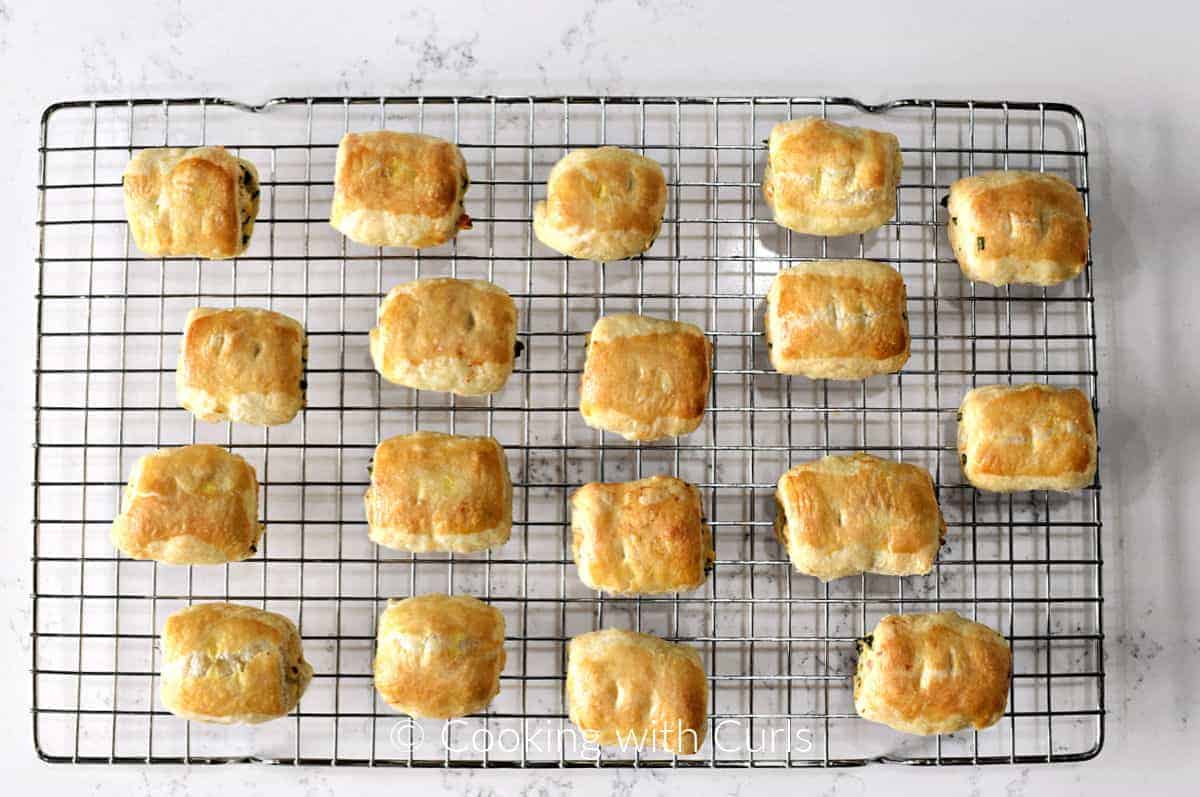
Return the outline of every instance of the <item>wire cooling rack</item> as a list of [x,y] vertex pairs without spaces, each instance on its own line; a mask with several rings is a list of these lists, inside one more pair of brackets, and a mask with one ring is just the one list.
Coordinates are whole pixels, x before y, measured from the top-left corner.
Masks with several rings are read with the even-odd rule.
[[[278,99],[256,106],[218,99],[88,101],[54,104],[44,115],[40,150],[33,629],[33,728],[37,751],[49,761],[131,763],[252,761],[420,766],[840,766],[876,761],[940,764],[1079,761],[1097,754],[1103,742],[1104,692],[1099,484],[1079,494],[983,494],[964,484],[955,453],[955,409],[975,384],[1040,381],[1082,387],[1097,405],[1093,270],[1058,288],[996,288],[964,281],[945,238],[939,202],[952,180],[980,169],[1029,168],[1060,173],[1088,197],[1086,126],[1075,108],[1057,103],[902,100],[874,106],[843,98],[324,97]],[[950,531],[929,577],[864,576],[823,584],[794,572],[771,531],[774,482],[793,463],[855,449],[914,462],[931,470]],[[853,643],[887,613],[952,609],[997,628],[1013,642],[1014,670],[1007,714],[988,730],[928,738],[901,735],[856,717],[852,704]],[[368,543],[362,504],[372,449],[380,438],[417,429],[496,435],[507,450],[514,483],[514,537],[504,548],[476,555],[403,555]],[[282,612],[298,622],[316,678],[293,715],[252,729],[185,723],[157,702],[158,633],[167,615],[192,601],[231,600]],[[828,257],[868,257],[895,265],[907,281],[913,355],[902,373],[850,384],[783,377],[770,370],[762,337],[762,301],[772,276],[789,261]],[[107,537],[130,466],[146,451],[195,441],[223,443],[256,464],[267,533],[256,558],[229,566],[182,568],[119,559]],[[562,699],[567,639],[598,627],[637,628],[698,647],[711,683],[709,740],[696,756],[590,748],[574,734]],[[457,398],[381,384],[368,359],[367,335],[380,297],[397,282],[433,275],[485,278],[504,286],[518,303],[524,351],[506,388],[490,398]],[[592,593],[578,580],[569,549],[568,495],[585,481],[626,479],[672,473],[699,485],[716,542],[716,569],[702,590],[675,597],[622,599]],[[710,407],[701,430],[673,441],[634,445],[586,428],[576,408],[585,335],[600,314],[629,310],[696,322],[716,347]],[[478,595],[505,612],[508,656],[501,692],[486,713],[451,723],[409,721],[378,700],[371,679],[374,627],[385,600],[429,590]],[[416,253],[350,244],[327,225],[336,145],[345,131],[383,128],[432,132],[461,144],[473,179],[466,206],[476,226],[449,245]],[[791,234],[773,224],[759,194],[766,135],[778,120],[810,114],[895,131],[905,159],[896,220],[865,236],[824,239]],[[310,333],[308,409],[291,424],[271,429],[197,422],[175,403],[172,372],[185,315],[198,305],[271,307],[302,320]],[[130,243],[122,206],[121,169],[140,147],[222,144],[256,163],[262,177],[261,214],[246,256],[225,262],[147,258]],[[534,240],[530,219],[550,168],[569,148],[605,144],[628,146],[663,163],[671,191],[662,235],[644,257],[604,265],[565,259]]]

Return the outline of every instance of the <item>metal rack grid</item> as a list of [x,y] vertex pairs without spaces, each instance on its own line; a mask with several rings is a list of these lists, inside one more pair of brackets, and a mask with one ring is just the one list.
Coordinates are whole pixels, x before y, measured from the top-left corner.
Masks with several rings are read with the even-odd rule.
[[[993,288],[964,281],[944,239],[938,200],[957,176],[989,168],[1034,168],[1062,174],[1088,198],[1086,130],[1079,111],[1059,103],[906,100],[871,106],[846,98],[328,97],[275,99],[256,107],[220,99],[86,101],[55,104],[43,116],[40,152],[33,621],[33,731],[38,753],[48,761],[130,763],[251,761],[418,766],[841,766],[877,761],[935,764],[1081,761],[1098,753],[1103,740],[1104,684],[1099,484],[1078,495],[977,493],[962,480],[954,447],[955,409],[975,383],[1036,381],[1080,386],[1097,404],[1093,272],[1056,289]],[[794,462],[855,449],[916,462],[932,471],[950,531],[933,575],[910,578],[864,576],[823,584],[794,572],[771,533],[773,483]],[[1001,630],[1015,648],[1008,713],[992,730],[929,738],[904,736],[857,718],[852,706],[853,643],[885,613],[952,608]],[[514,483],[514,537],[504,548],[478,555],[405,555],[368,544],[361,504],[372,447],[385,436],[418,428],[494,435],[506,446]],[[283,612],[297,621],[317,675],[296,713],[255,728],[216,727],[177,720],[156,702],[157,634],[167,614],[193,601],[229,599]],[[850,384],[781,377],[770,369],[761,340],[761,299],[779,267],[796,259],[870,257],[898,267],[908,286],[914,355],[901,374]],[[709,740],[697,756],[593,750],[571,736],[562,695],[566,639],[601,626],[636,627],[701,649],[711,684]],[[228,566],[180,568],[119,559],[106,537],[129,466],[149,449],[197,441],[224,443],[257,465],[266,535],[257,558]],[[491,279],[507,288],[519,305],[524,352],[506,389],[487,399],[461,399],[380,384],[366,350],[378,298],[397,281],[446,274]],[[568,549],[568,493],[585,481],[630,479],[664,471],[699,484],[716,538],[716,569],[702,591],[666,598],[618,599],[591,593],[578,580]],[[706,423],[693,435],[655,444],[628,444],[584,427],[576,408],[584,336],[599,314],[629,309],[698,323],[715,343],[714,377]],[[479,595],[505,612],[509,656],[500,694],[485,714],[451,724],[408,721],[377,700],[370,678],[374,623],[386,598],[435,590]],[[384,128],[427,131],[460,142],[473,177],[467,205],[476,227],[446,246],[418,253],[350,244],[325,224],[337,142],[345,131]],[[889,129],[899,134],[905,161],[895,220],[867,236],[826,239],[791,234],[773,224],[758,191],[766,136],[774,122],[804,113]],[[302,319],[310,333],[309,407],[295,422],[271,429],[198,423],[173,401],[173,366],[183,319],[198,304],[268,306]],[[258,164],[263,204],[249,251],[233,262],[146,258],[129,241],[121,203],[120,170],[139,147],[221,144]],[[644,257],[605,265],[566,260],[534,240],[529,219],[550,167],[569,148],[606,143],[632,147],[663,163],[671,193],[662,235]]]

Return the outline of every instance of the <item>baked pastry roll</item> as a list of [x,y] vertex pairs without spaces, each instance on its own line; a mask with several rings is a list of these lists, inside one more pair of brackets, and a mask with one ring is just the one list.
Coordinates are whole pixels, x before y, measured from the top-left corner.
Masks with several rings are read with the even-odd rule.
[[711,376],[712,345],[700,329],[694,325],[631,314],[617,314],[599,318],[587,339],[587,354],[581,381],[581,413],[588,426],[617,433],[629,440],[653,440],[689,433],[699,427],[703,420]]
[[714,557],[711,533],[703,523],[700,494],[696,487],[674,477],[654,476],[625,483],[589,483],[577,490],[572,497],[573,556],[583,582],[591,589],[625,595],[648,595],[689,591],[700,587],[705,581]]
[[910,356],[910,341],[904,280],[896,270],[884,264],[863,260],[830,260],[800,263],[777,274],[768,292],[765,330],[770,360],[775,370],[783,374],[804,375],[813,379],[863,379],[871,375],[898,372]]
[[148,559],[178,565],[219,564],[243,560],[255,554],[264,528],[257,522],[257,499],[258,485],[254,468],[241,457],[217,446],[200,444],[158,450],[142,457],[135,463],[124,492],[122,512],[114,521],[110,536],[114,546],[133,559]]
[[1077,388],[1060,388],[1039,384],[1016,385],[993,385],[976,388],[967,393],[960,405],[957,442],[961,465],[965,478],[977,488],[994,492],[1010,492],[1030,490],[1070,491],[1085,487],[1093,481],[1097,460],[1097,433],[1091,405],[1086,395]]
[[533,223],[537,238],[552,249],[574,258],[605,262],[626,259],[642,253],[652,245],[660,230],[667,198],[667,188],[662,168],[657,162],[628,150],[607,146],[594,149],[575,150],[561,159],[551,170],[547,183],[547,199],[535,205]]
[[763,177],[763,194],[777,224],[800,233],[829,236],[863,233],[880,226],[892,218],[896,210],[896,191],[903,165],[897,137],[890,133],[840,125],[820,118],[809,117],[781,122],[772,129],[768,143],[768,158]]
[[695,754],[705,742],[707,721],[708,683],[699,652],[690,646],[668,642],[652,635],[617,629],[605,629],[576,636],[569,642],[566,693],[570,720],[581,729],[587,741],[604,745],[663,749],[682,755]]
[[429,135],[391,131],[375,131],[363,133],[347,133],[339,144],[335,169],[335,187],[330,220],[332,226],[352,240],[365,245],[423,248],[440,245],[455,237],[460,229],[471,229],[471,221],[462,204],[469,182],[466,163],[458,147],[452,143]]
[[487,281],[431,278],[399,285],[390,290],[379,308],[377,326],[370,331],[370,350],[376,369],[389,382],[419,389],[446,391],[461,395],[478,395],[496,392],[504,386],[513,368],[517,328],[517,308],[505,290]]
[[1055,285],[1078,275],[1086,265],[1090,227],[1081,197],[1073,185],[1057,175],[1023,171],[987,172],[957,180],[950,187],[947,204],[949,218],[948,237],[964,275],[970,280],[1000,286],[1011,284]]
[[160,694],[164,706],[173,714],[189,720],[228,724],[256,724],[286,715],[296,706],[311,680],[314,671],[303,655],[301,638],[294,624],[282,615],[232,603],[208,603],[187,607],[168,616],[161,638],[162,662]]
[[829,456],[793,467],[779,479],[776,497],[778,510],[774,525],[776,535],[798,571],[826,581],[867,572],[888,575],[926,574],[931,570],[946,529],[929,472],[914,465],[881,459],[861,452],[848,456]]
[[499,443],[491,437],[468,437],[429,432],[419,432],[386,439],[376,448],[372,463],[371,485],[364,496],[370,540],[386,547],[413,552],[476,552],[504,544],[510,537],[512,521],[512,490],[506,457]]
[[414,717],[445,719],[481,712],[500,690],[500,676],[506,661],[504,646],[505,622],[501,611],[472,597],[428,594],[391,602],[379,619],[374,672],[375,686],[382,698],[395,709]]
[[855,708],[860,716],[904,732],[923,735],[955,732],[969,726],[981,731],[1000,720],[1008,698],[1012,657],[1008,641],[989,627],[966,619],[951,611],[932,613],[883,616],[871,634],[858,643],[859,655],[854,684]]
[[201,147],[191,149],[169,148],[146,149],[138,152],[127,165],[123,175],[124,203],[130,231],[138,248],[151,256],[195,256],[212,259],[232,258],[243,253],[249,244],[258,210],[260,194],[257,170],[251,162],[232,156],[222,147]]
[[176,374],[177,401],[202,420],[212,422],[228,420],[268,426],[287,423],[304,407],[306,382],[304,376],[307,347],[305,331],[299,322],[283,314],[258,308],[219,309],[199,307],[190,311],[186,322]]

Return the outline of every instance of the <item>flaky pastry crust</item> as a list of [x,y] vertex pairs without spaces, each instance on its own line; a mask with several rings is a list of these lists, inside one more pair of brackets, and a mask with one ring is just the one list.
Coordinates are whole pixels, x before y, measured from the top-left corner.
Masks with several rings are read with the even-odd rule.
[[196,256],[211,259],[225,259],[241,255],[249,245],[258,210],[260,194],[257,170],[251,162],[232,156],[222,147],[201,147],[192,149],[164,148],[142,150],[131,159],[123,174],[124,204],[131,234],[138,248],[153,257]]
[[305,385],[304,371],[308,338],[299,322],[283,314],[258,308],[234,308],[222,309],[199,307],[192,310],[187,317],[176,374],[177,401],[201,419],[208,422],[231,421],[268,426],[288,423],[305,406]]
[[826,260],[800,263],[778,274],[768,291],[765,327],[771,365],[780,373],[819,379],[858,380],[872,375],[898,372],[910,356],[910,340],[904,280],[895,269],[880,263],[863,260]]
[[581,382],[580,410],[587,426],[617,433],[629,440],[653,440],[690,433],[700,426],[703,420],[711,377],[712,344],[699,328],[691,324],[631,314],[618,314],[603,317],[596,322],[588,338],[586,359]]
[[964,274],[968,279],[993,285],[1024,284],[1051,286],[1076,277],[1086,266],[1090,228],[1081,196],[1072,184],[1054,174],[1023,171],[995,171],[962,178],[950,185],[947,206],[949,221],[947,228],[950,242]]
[[808,117],[780,122],[773,128],[768,141],[768,158],[763,177],[763,194],[777,224],[797,232],[827,236],[863,233],[882,225],[895,215],[897,186],[903,167],[898,138],[893,134],[862,128],[845,126],[816,117]]
[[504,646],[505,622],[501,611],[472,597],[428,594],[391,602],[379,619],[374,672],[375,686],[382,698],[396,710],[415,717],[445,719],[481,712],[500,691],[500,676],[506,661]]
[[159,450],[141,457],[134,466],[124,493],[122,512],[114,521],[110,536],[114,546],[133,559],[149,559],[177,565],[218,564],[243,560],[255,554],[263,529],[256,519],[258,486],[254,468],[241,457],[216,446],[200,444]]
[[967,393],[960,406],[957,441],[961,467],[967,480],[977,488],[994,492],[1010,492],[1030,490],[1072,491],[1086,487],[1094,480],[1097,458],[1097,436],[1094,416],[1088,397],[1077,388],[1058,388],[1041,384],[993,385],[976,388]]
[[418,389],[446,391],[461,395],[484,395],[502,389],[513,369],[517,329],[517,307],[505,289],[486,281],[443,278],[428,278],[396,286],[387,295],[379,308],[377,326],[370,331],[370,351],[377,370],[389,382]]
[[623,595],[647,595],[691,591],[703,585],[714,557],[711,533],[703,522],[699,490],[691,484],[670,476],[655,476],[625,483],[588,483],[572,495],[571,519],[574,557],[581,580],[592,589]]
[[606,629],[576,636],[569,642],[566,693],[570,720],[579,727],[588,741],[604,745],[619,745],[628,750],[635,748],[657,748],[683,755],[695,754],[704,743],[707,727],[708,684],[700,654],[690,646],[668,642],[652,635],[617,629]]
[[160,697],[165,707],[177,716],[191,720],[225,724],[256,724],[286,715],[295,707],[311,681],[313,670],[303,655],[301,638],[294,624],[282,615],[232,603],[207,603],[188,607],[168,616],[161,638],[162,658]]
[[903,732],[922,735],[952,733],[970,726],[980,731],[995,724],[1002,717],[1008,697],[1012,659],[1009,643],[991,628],[966,619],[951,611],[932,613],[883,616],[871,634],[859,642],[859,657],[854,683],[855,708],[860,716]]
[[861,452],[848,456],[834,455],[793,467],[780,478],[776,493],[777,509],[774,532],[798,571],[826,581],[867,572],[889,575],[925,574],[931,571],[946,528],[936,497],[932,478],[926,470],[910,464],[881,459]]
[[353,241],[370,246],[399,246],[422,248],[440,245],[455,237],[460,229],[469,229],[472,225],[462,203],[470,181],[465,160],[456,144],[429,135],[382,130],[362,133],[346,133],[339,145],[335,169],[335,188],[329,224]]
[[373,458],[371,484],[364,496],[370,539],[382,546],[412,552],[475,552],[502,545],[509,539],[512,523],[512,488],[505,454],[499,443],[491,437],[466,437],[424,431],[390,438],[378,445]]
[[657,162],[629,150],[607,146],[598,148],[575,150],[564,157],[553,167],[547,182],[547,198],[535,206],[533,224],[538,239],[552,249],[575,258],[605,262],[626,259],[642,253],[652,245],[660,230],[667,198],[667,187],[662,168]]

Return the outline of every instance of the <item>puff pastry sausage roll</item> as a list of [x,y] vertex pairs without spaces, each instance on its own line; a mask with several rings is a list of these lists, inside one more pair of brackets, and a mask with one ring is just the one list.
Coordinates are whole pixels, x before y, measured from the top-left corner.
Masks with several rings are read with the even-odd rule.
[[255,554],[263,529],[256,519],[258,486],[254,468],[241,457],[216,446],[200,444],[159,450],[141,457],[134,466],[124,493],[122,513],[114,520],[111,536],[114,546],[133,559],[148,559],[178,565],[219,564],[243,560]]
[[176,375],[177,400],[202,420],[213,422],[227,420],[260,425],[276,425],[289,422],[304,405],[306,383],[304,377],[307,343],[305,332],[300,323],[283,314],[256,308],[219,309],[199,307],[192,310],[187,318]]
[[512,521],[512,490],[506,457],[499,443],[491,437],[464,437],[426,431],[389,438],[378,445],[373,458],[371,484],[364,496],[370,540],[386,547],[413,552],[476,552],[504,544],[510,537]]
[[777,224],[800,233],[828,236],[863,233],[880,226],[892,218],[896,210],[896,189],[903,167],[897,136],[890,133],[840,125],[820,118],[808,117],[779,123],[773,128],[768,141],[768,158],[763,177],[763,194]]
[[830,456],[794,467],[780,478],[776,494],[778,508],[774,531],[798,571],[826,581],[866,572],[890,575],[924,574],[930,572],[945,532],[945,524],[936,499],[932,478],[927,471],[914,465],[876,458],[861,452],[850,456]]
[[700,654],[693,647],[666,641],[652,635],[617,629],[606,629],[576,636],[569,642],[566,694],[570,719],[591,743],[663,749],[682,755],[695,754],[705,742],[707,719],[708,685]]
[[462,395],[478,395],[496,392],[504,386],[513,368],[517,328],[517,308],[505,289],[486,281],[431,278],[400,285],[390,290],[379,308],[377,326],[370,331],[370,350],[376,369],[389,382],[419,389],[447,391]]
[[693,485],[673,477],[654,476],[626,483],[589,483],[577,490],[572,497],[573,556],[583,582],[592,589],[623,595],[646,595],[690,591],[703,585],[714,557],[711,533],[703,523],[700,493]]
[[161,638],[162,664],[160,695],[165,708],[184,719],[226,724],[255,724],[287,715],[298,703],[312,678],[313,670],[303,656],[300,636],[292,621],[278,614],[228,602],[193,605],[168,616]]
[[1081,197],[1073,185],[1056,175],[1022,171],[986,173],[959,179],[950,186],[947,204],[949,217],[948,237],[963,272],[968,279],[993,285],[1022,284],[1052,286],[1077,276],[1086,265],[1090,227]]
[[460,229],[470,229],[471,223],[463,204],[469,181],[466,163],[458,147],[450,142],[423,134],[387,131],[345,134],[339,145],[335,169],[335,187],[330,220],[331,225],[353,241],[370,246],[402,246],[420,248],[440,245],[455,237]]
[[979,730],[992,726],[1002,717],[1008,697],[1011,667],[1011,650],[1006,640],[988,626],[967,620],[951,610],[935,613],[884,616],[870,635],[859,641],[859,657],[854,683],[855,708],[860,716],[908,733],[924,735],[955,732],[969,726]]
[[617,433],[629,440],[653,440],[689,433],[699,427],[703,420],[711,374],[712,345],[700,329],[694,325],[631,314],[617,314],[603,317],[597,321],[588,337],[586,361],[582,377],[580,410],[588,426]]
[[560,160],[551,170],[547,184],[547,199],[537,204],[534,210],[534,230],[539,240],[554,250],[575,258],[605,262],[626,259],[642,253],[652,245],[660,230],[667,197],[666,181],[661,166],[655,161],[630,151],[611,146],[573,151]]
[[429,594],[391,602],[379,619],[374,675],[375,685],[382,698],[395,709],[415,717],[445,719],[481,712],[500,690],[500,677],[506,658],[504,647],[505,621],[500,611],[472,597]]
[[884,264],[862,260],[829,260],[801,263],[778,274],[768,291],[765,330],[771,364],[779,373],[806,376],[813,379],[863,379],[871,375],[898,372],[910,356],[910,341],[904,280],[896,270]]
[[190,149],[166,148],[142,150],[127,165],[123,175],[125,209],[131,233],[138,248],[152,256],[195,256],[212,259],[232,258],[243,253],[249,244],[258,210],[260,193],[257,169],[249,161],[234,157],[221,147],[202,147]]
[[977,388],[968,392],[960,406],[957,443],[963,473],[970,483],[980,489],[995,492],[1035,490],[1071,491],[1085,487],[1093,481],[1097,460],[1097,435],[1091,404],[1083,392],[1074,388],[1065,389],[1039,384],[1027,384],[1019,386],[994,385]]

